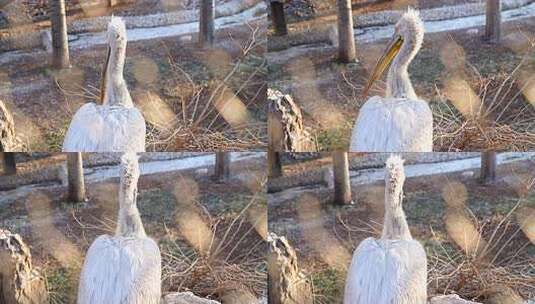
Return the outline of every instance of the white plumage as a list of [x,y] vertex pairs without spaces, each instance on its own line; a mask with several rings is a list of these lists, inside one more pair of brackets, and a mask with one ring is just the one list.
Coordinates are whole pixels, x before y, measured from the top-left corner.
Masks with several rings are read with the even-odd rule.
[[366,94],[373,83],[388,69],[386,98],[375,96],[370,98],[361,108],[352,132],[350,151],[359,152],[431,152],[433,148],[433,121],[432,112],[427,102],[418,98],[415,93],[408,74],[408,67],[411,62],[418,52],[423,42],[424,30],[423,24],[417,11],[409,8],[396,25],[393,38],[374,70],[365,90]]
[[90,103],[84,105],[74,115],[64,140],[63,147],[63,152],[123,152],[128,151],[141,152],[145,151],[145,136],[146,128],[145,121],[140,111],[134,106],[123,76],[127,40],[125,23],[118,17],[112,17],[108,27],[107,36],[109,47],[101,83],[101,105]]
[[119,201],[119,215],[118,224],[115,236],[103,235],[97,238],[90,247],[87,253],[81,273],[78,294],[78,304],[97,304],[101,303],[114,304],[156,304],[160,302],[161,290],[161,258],[159,249],[155,241],[147,237],[136,205],[137,189],[137,183],[139,175],[139,169],[137,157],[134,153],[128,153],[122,156]]
[[418,241],[412,239],[402,208],[402,189],[404,181],[403,162],[399,156],[392,156],[387,161],[385,179],[386,186],[385,193],[385,215],[383,231],[381,239],[368,238],[361,242],[355,251],[348,271],[343,304],[425,304],[427,300],[427,260],[425,250]]

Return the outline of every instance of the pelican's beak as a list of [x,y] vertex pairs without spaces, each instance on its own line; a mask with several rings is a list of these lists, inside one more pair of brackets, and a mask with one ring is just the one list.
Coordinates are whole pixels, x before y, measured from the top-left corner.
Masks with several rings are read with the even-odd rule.
[[369,90],[375,81],[381,78],[381,77],[388,68],[398,53],[403,43],[403,39],[400,35],[396,35],[389,44],[386,50],[382,56],[379,60],[372,73],[369,79],[364,91],[364,95],[367,96]]
[[103,104],[105,99],[107,79],[107,70],[111,53],[111,48],[109,45],[108,48],[106,58],[101,74],[100,94],[100,100],[101,104]]

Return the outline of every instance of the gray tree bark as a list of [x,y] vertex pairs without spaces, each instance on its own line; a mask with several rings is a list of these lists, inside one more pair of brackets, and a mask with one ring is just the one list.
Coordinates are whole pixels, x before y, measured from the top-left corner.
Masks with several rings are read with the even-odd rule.
[[282,169],[280,157],[280,152],[272,151],[274,150],[268,147],[268,161],[269,169],[268,173],[270,178],[273,178],[282,176]]
[[500,0],[486,0],[486,20],[485,35],[485,39],[493,43],[497,43],[500,41],[501,31],[501,4]]
[[351,0],[337,0],[337,6],[338,10],[337,17],[338,29],[339,49],[339,53],[338,58],[340,62],[347,63],[356,62],[356,51],[353,27],[353,22],[351,4]]
[[275,29],[275,35],[284,36],[282,35],[287,35],[287,26],[284,11],[284,5],[282,1],[271,1],[270,5],[271,7],[271,12],[272,22]]
[[485,151],[481,153],[481,159],[480,180],[481,184],[491,184],[495,181],[496,177],[496,162],[497,164],[496,155],[496,151]]
[[214,23],[215,13],[215,0],[201,0],[200,12],[199,27],[199,42],[202,47],[208,46],[212,46],[214,42],[214,35],[215,27]]
[[68,200],[72,202],[81,202],[85,200],[85,188],[83,171],[83,167],[82,154],[79,152],[73,152],[71,153],[67,153],[67,160],[68,182]]
[[13,152],[1,152],[2,159],[3,163],[4,174],[7,175],[12,175],[16,174],[16,168],[15,153]]
[[217,181],[223,181],[229,178],[230,174],[230,156],[231,156],[230,152],[216,152],[216,159],[215,166],[214,179]]
[[65,6],[65,0],[50,0],[50,7],[51,10],[50,15],[51,22],[52,42],[53,49],[52,58],[52,64],[53,68],[58,69],[64,69],[70,67],[69,51],[68,44],[67,28]]
[[349,171],[348,156],[347,152],[339,151],[332,152],[334,183],[334,203],[336,204],[343,205],[352,203],[350,182],[349,175]]

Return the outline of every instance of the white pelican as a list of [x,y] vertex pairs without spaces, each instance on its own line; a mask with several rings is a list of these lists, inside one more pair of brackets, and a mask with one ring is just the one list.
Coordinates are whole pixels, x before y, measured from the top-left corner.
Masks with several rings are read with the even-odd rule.
[[431,110],[427,102],[417,97],[411,83],[408,72],[408,67],[422,45],[424,33],[424,27],[417,10],[409,9],[396,24],[393,38],[383,55],[378,62],[371,76],[365,89],[365,95],[376,80],[388,69],[386,97],[372,96],[361,108],[352,133],[350,151],[357,152],[431,152],[433,147],[433,119]]
[[412,239],[402,206],[403,186],[405,177],[403,169],[403,160],[398,156],[392,156],[386,161],[385,184],[385,210],[383,231],[380,239],[368,238],[361,242],[355,251],[348,271],[343,304],[425,304],[427,300],[426,284],[427,278],[427,262],[425,250],[419,242]]
[[118,223],[115,236],[102,235],[93,242],[87,253],[81,273],[78,294],[78,304],[94,304],[98,303],[119,304],[160,304],[161,288],[161,258],[159,248],[155,241],[147,237],[136,205],[137,185],[139,174],[139,168],[137,156],[132,152],[123,155],[121,165]]
[[127,41],[125,24],[120,17],[112,17],[108,26],[107,37],[109,45],[108,52],[101,82],[101,106],[94,103],[88,103],[84,105],[75,113],[64,140],[63,147],[63,152],[123,152],[128,151],[141,152],[145,151],[145,134],[146,128],[145,121],[140,111],[134,106],[123,76],[123,71]]

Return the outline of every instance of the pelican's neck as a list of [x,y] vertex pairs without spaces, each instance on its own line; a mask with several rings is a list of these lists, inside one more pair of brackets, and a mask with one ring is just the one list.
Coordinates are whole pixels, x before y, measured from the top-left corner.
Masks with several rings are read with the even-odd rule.
[[137,197],[137,178],[127,173],[121,177],[119,193],[119,215],[118,224],[116,232],[116,236],[135,237],[145,237],[146,235],[136,203]]
[[394,174],[387,173],[386,177],[385,198],[385,207],[384,222],[382,234],[382,239],[412,239],[405,214],[402,208],[403,190],[402,191],[403,183],[403,178]]
[[[387,82],[386,97],[399,98],[417,99],[416,95],[409,77],[408,68],[413,59],[417,53],[420,47],[419,43],[412,43],[409,41],[403,44],[398,54],[394,59],[387,75]],[[410,41],[414,41],[417,39],[413,39]]]
[[126,51],[126,43],[122,43],[118,41],[115,45],[111,47],[110,56],[106,70],[106,96],[103,104],[111,106],[114,105],[121,105],[126,107],[130,107],[134,106],[125,81],[123,75]]

